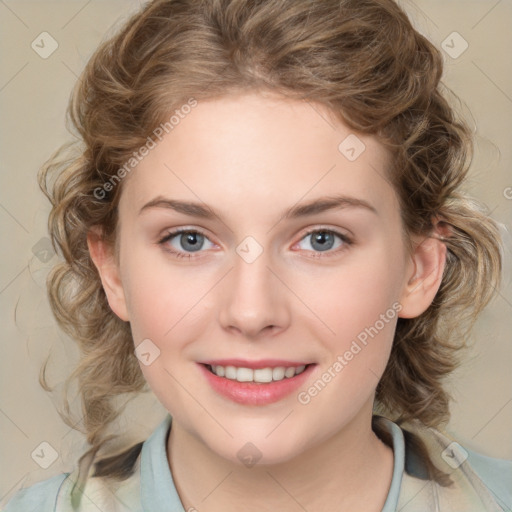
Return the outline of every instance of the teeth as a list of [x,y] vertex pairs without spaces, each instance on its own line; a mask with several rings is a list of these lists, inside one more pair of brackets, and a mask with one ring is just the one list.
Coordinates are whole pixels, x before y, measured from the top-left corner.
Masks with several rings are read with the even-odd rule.
[[272,379],[276,381],[278,380],[282,380],[284,378],[285,374],[285,368],[283,367],[277,367],[272,370]]
[[286,367],[285,373],[285,377],[289,378],[294,376],[295,372],[295,368],[291,367],[287,368]]
[[227,366],[224,368],[225,374],[224,376],[229,379],[233,379],[236,380],[237,378],[237,369],[233,366]]
[[214,366],[208,366],[214,374],[220,377],[224,377],[232,380],[236,380],[240,382],[251,382],[266,383],[274,381],[279,381],[285,378],[290,378],[301,373],[305,370],[306,365],[302,365],[297,367],[281,367],[256,369],[254,370],[249,368],[241,367],[213,365]]

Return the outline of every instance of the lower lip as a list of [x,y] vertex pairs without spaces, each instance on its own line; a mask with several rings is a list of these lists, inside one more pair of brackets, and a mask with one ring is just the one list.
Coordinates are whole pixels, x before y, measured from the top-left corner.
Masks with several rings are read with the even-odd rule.
[[201,370],[213,389],[218,393],[238,403],[248,405],[264,405],[276,402],[297,390],[306,380],[312,372],[316,364],[311,364],[300,374],[290,378],[284,378],[284,380],[267,383],[240,382],[215,375],[203,364],[199,364]]

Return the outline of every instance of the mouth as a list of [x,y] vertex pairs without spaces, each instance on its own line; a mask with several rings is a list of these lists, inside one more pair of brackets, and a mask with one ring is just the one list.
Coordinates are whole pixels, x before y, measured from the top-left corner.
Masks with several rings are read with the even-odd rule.
[[[286,361],[286,365],[272,365],[268,362],[257,362],[251,363],[245,362],[246,366],[236,366],[232,364],[227,364],[225,359],[223,364],[212,364],[215,362],[198,363],[198,366],[210,387],[216,394],[230,401],[247,406],[262,406],[277,402],[294,395],[301,386],[305,386],[308,380],[313,378],[317,363],[300,364]],[[249,365],[257,367],[249,369]]]

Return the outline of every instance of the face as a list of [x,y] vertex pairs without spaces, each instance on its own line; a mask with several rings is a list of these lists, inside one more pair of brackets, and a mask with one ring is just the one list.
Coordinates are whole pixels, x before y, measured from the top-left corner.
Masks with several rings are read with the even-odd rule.
[[[412,278],[418,270],[405,247],[396,193],[385,178],[390,155],[372,136],[356,135],[319,106],[269,95],[246,94],[201,102],[162,139],[126,178],[119,206],[119,290],[107,292],[112,309],[130,323],[135,345],[143,355],[140,366],[152,390],[177,423],[220,456],[237,462],[239,448],[250,440],[264,456],[262,462],[271,463],[288,460],[346,428],[363,411],[370,413],[375,389],[387,363],[398,316],[406,315]],[[232,377],[214,376],[205,365],[235,366],[236,378],[277,379],[269,383],[240,382]],[[282,379],[282,367],[304,367],[304,373]],[[196,203],[198,207],[178,206],[178,202]]]

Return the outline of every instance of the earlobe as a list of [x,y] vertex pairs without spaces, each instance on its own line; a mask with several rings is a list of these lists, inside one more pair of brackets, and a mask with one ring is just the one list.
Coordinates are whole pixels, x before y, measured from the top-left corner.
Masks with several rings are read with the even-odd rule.
[[411,256],[412,262],[409,278],[403,289],[400,302],[402,305],[399,316],[403,318],[414,318],[426,311],[434,299],[437,292],[441,284],[446,260],[446,246],[443,242],[442,237],[435,235],[421,239],[415,241],[415,249]]
[[87,236],[87,242],[90,255],[93,262],[97,269],[100,276],[103,288],[107,297],[108,302],[112,310],[118,317],[124,321],[129,321],[128,311],[126,305],[126,300],[118,266],[115,260],[114,250],[109,243],[105,241],[101,234],[101,230],[96,227],[92,227]]

